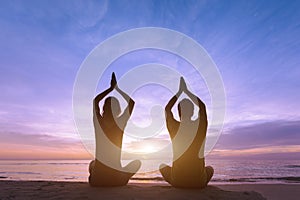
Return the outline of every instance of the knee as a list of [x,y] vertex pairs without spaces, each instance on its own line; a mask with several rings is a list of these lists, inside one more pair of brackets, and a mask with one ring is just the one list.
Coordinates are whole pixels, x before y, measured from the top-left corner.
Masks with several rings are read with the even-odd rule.
[[168,173],[171,169],[171,167],[165,164],[161,164],[159,167],[159,170],[161,174],[163,174]]
[[130,173],[135,173],[140,169],[141,165],[142,164],[140,160],[135,160],[131,162],[125,167],[125,170]]
[[135,160],[131,162],[134,164],[133,165],[138,167],[142,166],[140,165],[142,164],[140,160]]
[[164,164],[160,164],[159,169],[163,169],[164,168],[169,167],[169,166],[163,163]]
[[206,167],[207,181],[211,181],[209,180],[213,177],[214,171],[213,167],[209,166]]
[[214,170],[212,166],[207,166],[206,169],[206,171],[210,173],[210,174],[214,174]]
[[136,172],[140,169],[140,168],[142,164],[140,160],[135,160],[133,161],[132,162],[132,167],[135,173]]
[[174,186],[171,180],[171,167],[165,164],[161,164],[159,168],[159,170],[161,174],[165,180],[165,181]]
[[89,172],[91,175],[92,171],[94,171],[95,165],[95,160],[94,160],[90,162],[89,167]]

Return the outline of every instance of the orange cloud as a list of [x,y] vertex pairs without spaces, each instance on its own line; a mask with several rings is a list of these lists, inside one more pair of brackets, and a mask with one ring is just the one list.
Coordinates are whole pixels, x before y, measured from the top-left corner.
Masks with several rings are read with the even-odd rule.
[[45,146],[45,147],[29,145],[11,144],[1,144],[0,158],[3,159],[91,159],[92,157],[82,146],[81,144],[74,144],[74,146],[59,147],[59,148]]
[[273,146],[263,147],[244,149],[240,149],[236,150],[230,149],[216,149],[211,152],[211,155],[224,156],[233,156],[252,155],[264,154],[281,153],[300,153],[300,145],[287,145],[285,146]]

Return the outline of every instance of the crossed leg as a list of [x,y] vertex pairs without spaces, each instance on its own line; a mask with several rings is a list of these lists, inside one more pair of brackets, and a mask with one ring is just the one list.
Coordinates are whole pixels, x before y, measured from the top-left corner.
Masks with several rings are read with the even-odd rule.
[[91,186],[104,186],[102,187],[109,186],[122,186],[127,184],[129,180],[139,169],[141,165],[141,161],[137,160],[131,162],[120,171],[121,170],[114,169],[103,164],[97,160],[93,160],[89,165],[89,172],[90,174],[89,178],[89,182]]
[[161,164],[159,168],[160,168],[159,170],[165,180],[166,181],[170,184],[172,185],[171,180],[171,167],[165,164]]
[[[170,184],[174,186],[176,186],[176,184],[172,182],[172,168],[169,166],[165,164],[161,164],[160,167],[160,172],[165,180],[166,181]],[[208,166],[206,167],[205,168],[206,176],[205,185],[209,184],[208,183],[211,179],[213,177],[214,171],[213,167],[209,166]]]
[[213,167],[209,166],[205,167],[205,168],[207,176],[207,179],[206,186],[208,183],[211,179],[213,177],[214,171]]

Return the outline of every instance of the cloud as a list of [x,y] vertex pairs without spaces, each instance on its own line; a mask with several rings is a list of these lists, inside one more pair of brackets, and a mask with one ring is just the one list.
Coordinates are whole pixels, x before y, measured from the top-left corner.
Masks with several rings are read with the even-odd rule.
[[93,2],[91,1],[87,2],[83,0],[82,1],[78,1],[74,2],[73,9],[71,10],[70,8],[71,14],[70,12],[71,17],[73,17],[78,18],[78,22],[82,27],[83,29],[92,28],[93,28],[102,21],[107,12],[108,8],[108,1],[99,1]]
[[0,115],[0,127],[1,131],[6,132],[11,132],[23,134],[37,134],[45,135],[43,134],[68,138],[69,137],[74,138],[78,138],[75,129],[73,119],[71,113],[71,108],[69,111],[66,106],[59,105],[55,106],[43,105],[28,106],[24,105],[18,105],[8,103],[0,106],[3,112]]
[[71,138],[59,137],[55,137],[50,135],[42,134],[22,134],[14,132],[0,132],[0,144],[1,148],[0,155],[0,159],[89,159],[92,157],[84,148],[80,140]]
[[298,160],[300,153],[299,151],[300,145],[291,145],[287,146],[271,146],[267,147],[250,149],[236,150],[217,150],[219,149],[214,150],[209,154],[208,158],[217,159],[244,159],[242,160],[249,159],[254,159],[259,160],[257,159],[276,160],[280,160],[284,159],[285,160],[287,159]]
[[274,146],[279,146],[300,145],[300,121],[294,121],[278,120],[262,123],[257,123],[249,125],[243,126],[237,126],[232,128],[228,130],[223,134],[221,136],[215,148],[218,149],[237,150],[257,148],[267,147]]
[[0,143],[9,145],[10,144],[16,144],[22,146],[22,145],[26,145],[38,147],[57,147],[57,148],[73,146],[80,146],[80,140],[78,139],[62,137],[57,137],[45,134],[33,134],[27,133],[25,134],[13,132],[1,132],[0,135]]

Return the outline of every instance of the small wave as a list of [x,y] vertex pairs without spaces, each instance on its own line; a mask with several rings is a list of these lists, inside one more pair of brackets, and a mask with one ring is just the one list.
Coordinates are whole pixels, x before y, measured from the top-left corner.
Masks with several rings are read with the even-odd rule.
[[8,172],[6,173],[15,174],[30,174],[39,175],[42,173],[30,172]]
[[252,182],[267,181],[288,181],[300,183],[300,177],[254,177],[250,178],[240,178],[222,179],[212,179],[212,182]]
[[237,179],[231,178],[233,179],[228,179],[228,182],[257,182],[257,180],[250,178],[241,178]]
[[257,180],[255,180],[247,178],[232,178],[230,179],[223,179],[225,180],[221,179],[213,179],[210,181],[215,182],[257,182]]
[[89,163],[48,163],[46,164],[53,165],[86,165]]
[[283,167],[290,168],[300,168],[300,165],[286,165]]
[[135,180],[146,181],[164,181],[164,178],[162,177],[148,177],[150,178],[146,177],[132,177],[131,180]]
[[63,179],[68,180],[76,179],[76,177],[66,177]]
[[5,179],[9,177],[1,176],[0,175],[0,179]]
[[280,180],[289,181],[300,182],[300,177],[269,177],[265,178],[261,178],[259,179],[272,180]]
[[41,163],[1,163],[0,165],[39,165],[43,163]]

